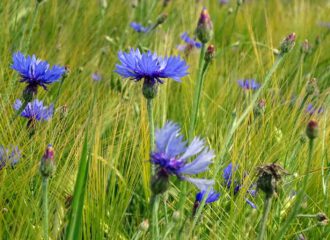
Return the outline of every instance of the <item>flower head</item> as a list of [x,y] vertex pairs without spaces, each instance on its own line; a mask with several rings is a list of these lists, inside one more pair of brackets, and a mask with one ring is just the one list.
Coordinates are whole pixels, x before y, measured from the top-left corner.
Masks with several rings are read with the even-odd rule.
[[309,103],[306,109],[306,112],[310,114],[310,115],[314,115],[315,113],[318,114],[322,114],[324,112],[324,108],[322,107],[316,108],[313,106],[314,105],[310,103],[310,105]]
[[136,22],[131,22],[130,26],[137,32],[141,33],[145,33],[149,32],[150,28],[151,27],[145,27],[142,25]]
[[145,53],[140,53],[139,49],[131,49],[130,53],[126,53],[121,51],[118,53],[118,57],[121,63],[116,65],[116,72],[125,78],[129,78],[138,81],[144,79],[153,83],[163,83],[162,79],[167,78],[171,78],[178,82],[182,81],[180,79],[188,74],[188,67],[185,61],[178,56],[162,57],[156,55],[158,54],[149,52]]
[[[232,187],[234,188],[234,195],[237,195],[242,186],[241,181],[239,181],[235,179],[233,179],[233,176],[234,172],[238,169],[238,165],[233,168],[233,164],[231,163],[224,169],[223,174],[224,182],[226,187],[229,189]],[[256,191],[253,188],[253,184],[247,191],[248,194],[254,197],[256,195]],[[245,199],[246,203],[250,205],[252,208],[256,208],[255,204],[247,198]]]
[[55,169],[54,154],[54,149],[52,145],[50,143],[46,148],[45,152],[41,160],[40,165],[40,172],[43,177],[47,177],[51,176]]
[[[195,199],[195,201],[193,209],[193,214],[194,216],[197,210],[204,198],[206,198],[205,200],[205,204],[208,204],[214,202],[218,200],[221,194],[215,191],[214,191],[212,186],[214,183],[215,182],[211,180],[199,179],[196,185],[196,181],[191,182],[193,183],[199,188],[200,192],[197,193]],[[207,192],[209,194],[206,196]]]
[[12,168],[13,167],[19,162],[20,158],[21,155],[19,150],[17,146],[13,148],[11,152],[9,154],[9,150],[6,148],[0,145],[0,170],[5,167],[8,162]]
[[[177,176],[180,179],[186,180],[195,183],[193,179],[185,177],[185,175],[194,175],[206,171],[211,163],[211,161],[215,156],[213,152],[206,147],[204,141],[198,138],[194,138],[188,146],[186,141],[183,140],[183,137],[180,133],[180,127],[176,124],[172,122],[167,122],[163,128],[157,130],[155,135],[156,139],[156,151],[151,153],[151,163],[157,166],[156,179],[161,177],[163,182],[171,175]],[[196,157],[193,161],[187,162],[188,158]]]
[[93,80],[97,82],[102,80],[102,76],[97,72],[94,72],[94,74],[93,72],[91,76]]
[[185,32],[181,35],[181,39],[187,44],[185,45],[179,45],[178,48],[180,51],[189,51],[187,50],[191,51],[194,48],[200,48],[202,47],[202,43],[199,42],[192,38],[190,38],[187,32]]
[[211,18],[206,8],[203,8],[200,14],[200,18],[199,18],[196,30],[196,35],[199,40],[203,43],[205,44],[206,43],[212,38],[213,34],[213,24],[211,20]]
[[13,64],[11,65],[12,69],[16,70],[20,74],[21,78],[21,82],[24,82],[28,84],[28,88],[32,91],[36,91],[37,87],[40,86],[47,90],[46,84],[47,85],[57,81],[64,75],[66,71],[64,67],[57,65],[50,67],[47,61],[42,61],[44,60],[37,59],[35,55],[29,56],[29,55],[25,57],[21,52],[16,52],[13,56]]
[[246,79],[244,80],[238,80],[238,82],[239,86],[245,90],[255,90],[259,89],[261,85],[257,82],[256,83],[255,79]]
[[[54,107],[55,106],[51,105],[48,107],[44,106],[42,101],[40,101],[37,99],[36,99],[31,102],[28,103],[25,108],[21,113],[20,115],[23,117],[27,118],[30,120],[38,120],[36,121],[48,120],[52,117],[54,109]],[[22,102],[21,101],[17,99],[14,105],[14,109],[18,111],[22,106]]]
[[257,168],[258,174],[257,188],[262,190],[266,195],[269,199],[272,195],[276,195],[278,191],[278,187],[279,183],[284,175],[287,175],[288,173],[283,167],[275,163],[270,163],[272,164],[267,164],[259,167]]

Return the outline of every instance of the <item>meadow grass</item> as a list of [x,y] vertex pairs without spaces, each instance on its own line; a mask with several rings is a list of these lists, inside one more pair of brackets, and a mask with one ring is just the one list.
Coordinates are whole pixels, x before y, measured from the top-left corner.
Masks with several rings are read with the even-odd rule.
[[[330,3],[324,0],[249,0],[239,7],[235,16],[236,0],[222,6],[216,0],[202,1],[173,0],[164,9],[162,1],[141,0],[135,9],[128,0],[80,1],[48,0],[39,4],[29,0],[2,0],[0,4],[0,146],[18,146],[22,156],[15,168],[6,167],[0,170],[0,239],[42,239],[42,180],[39,173],[39,163],[46,145],[51,143],[55,150],[56,172],[49,182],[49,235],[52,240],[64,238],[70,215],[70,201],[74,192],[77,174],[83,153],[87,151],[89,164],[81,222],[76,239],[151,239],[151,231],[144,231],[139,225],[149,217],[151,192],[150,188],[149,135],[146,102],[141,92],[142,84],[123,79],[114,72],[118,51],[132,48],[149,49],[161,55],[179,54],[180,34],[186,31],[193,35],[202,6],[206,6],[214,24],[214,37],[210,42],[216,46],[216,55],[205,76],[196,124],[195,135],[202,136],[217,155],[209,171],[200,176],[216,180],[214,188],[221,193],[220,199],[204,208],[194,228],[191,215],[197,189],[189,184],[184,205],[184,229],[180,228],[177,212],[180,195],[180,182],[173,178],[169,190],[161,196],[158,215],[161,238],[175,240],[182,230],[181,239],[256,239],[263,210],[264,195],[261,191],[253,200],[258,208],[254,209],[245,203],[246,191],[257,179],[256,168],[262,164],[275,162],[283,166],[290,174],[284,178],[278,197],[273,200],[267,227],[267,239],[274,239],[294,205],[293,191],[300,191],[308,156],[308,143],[305,136],[306,125],[312,117],[319,122],[319,135],[314,142],[314,152],[302,208],[290,224],[284,239],[296,239],[301,233],[309,239],[330,239],[330,227],[318,224],[314,218],[303,217],[303,214],[330,213],[329,182],[329,141],[330,43],[329,38],[330,28],[319,26],[319,22],[329,21]],[[11,68],[12,54],[17,51],[37,56],[50,62],[68,66],[70,73],[63,81],[51,85],[48,92],[40,89],[37,96],[48,104],[55,102],[55,113],[51,121],[38,123],[36,133],[31,137],[26,129],[27,120],[19,117],[13,119],[15,112],[12,105],[20,97],[25,85],[19,82],[19,76]],[[179,123],[186,137],[188,133],[200,50],[194,49],[186,59],[190,67],[188,76],[182,79],[182,83],[166,80],[154,102],[154,117],[156,128],[162,127],[168,119]],[[233,133],[225,152],[224,146],[234,120],[242,115],[253,97],[253,92],[244,92],[237,84],[237,79],[254,78],[263,85],[267,73],[275,61],[274,49],[278,48],[282,39],[293,31],[297,34],[296,46],[284,58],[259,96],[266,100],[266,111],[255,119],[250,113]],[[231,162],[239,166],[234,176],[244,178],[242,189],[236,196],[223,185],[222,171]],[[150,33],[136,33],[128,26],[132,20],[146,25],[165,12],[169,15],[166,21]],[[300,103],[306,94],[306,83],[312,77],[316,78],[320,93],[316,99],[308,98],[303,107]],[[310,101],[317,106],[324,106],[324,113],[310,116],[305,110]],[[306,38],[313,47],[312,52],[304,57],[301,52],[301,44]],[[102,76],[102,80],[94,82],[91,76],[96,71]],[[88,149],[83,151],[86,134]],[[292,103],[292,96],[299,100]]]

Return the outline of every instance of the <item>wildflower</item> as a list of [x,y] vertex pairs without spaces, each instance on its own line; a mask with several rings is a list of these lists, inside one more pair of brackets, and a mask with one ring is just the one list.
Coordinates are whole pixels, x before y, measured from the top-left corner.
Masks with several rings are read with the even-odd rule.
[[321,212],[317,214],[316,213],[316,218],[319,223],[324,226],[326,226],[328,224],[329,220],[326,214]]
[[47,147],[43,156],[40,163],[40,172],[43,177],[48,177],[52,175],[55,169],[54,154],[54,149],[50,143]]
[[[45,120],[45,121],[49,120],[52,116],[54,111],[54,107],[55,106],[51,105],[48,107],[44,106],[42,101],[40,101],[36,99],[31,102],[28,103],[25,108],[20,114],[21,116],[26,118],[29,119],[28,126],[35,121],[41,121]],[[22,106],[22,102],[21,101],[17,99],[14,105],[14,109],[18,111]]]
[[163,58],[154,53],[149,52],[141,54],[139,50],[130,49],[132,50],[128,53],[126,53],[121,51],[118,53],[118,57],[121,63],[116,65],[116,72],[120,75],[125,78],[129,78],[135,81],[139,81],[144,78],[143,93],[146,98],[152,98],[156,96],[157,92],[157,84],[163,83],[162,79],[167,78],[171,78],[176,81],[180,83],[182,77],[186,76],[188,68],[185,61],[178,56],[172,56]]
[[205,53],[205,54],[204,58],[207,63],[211,62],[215,56],[215,49],[214,45],[210,44],[207,49]]
[[266,100],[264,99],[260,99],[256,105],[253,110],[255,115],[258,116],[263,115],[266,109]]
[[212,38],[213,34],[213,24],[206,8],[203,8],[201,12],[200,17],[198,21],[197,27],[195,32],[198,39],[204,44],[206,43]]
[[16,52],[13,56],[13,64],[11,65],[12,69],[16,70],[20,74],[21,78],[21,82],[27,83],[26,87],[23,94],[26,101],[30,101],[37,92],[38,86],[40,86],[47,90],[47,85],[57,81],[64,75],[66,71],[65,68],[57,65],[55,65],[51,68],[47,61],[43,61],[39,59],[37,59],[35,55],[25,57],[21,52]]
[[228,4],[229,2],[229,0],[219,0],[219,4],[222,5]]
[[141,33],[145,33],[149,32],[150,28],[151,27],[145,27],[142,25],[136,22],[131,22],[130,27],[131,25],[131,29],[132,27],[136,32]]
[[[238,166],[236,166],[233,170],[233,165],[231,162],[224,170],[223,174],[223,178],[225,183],[225,185],[229,190],[232,186],[234,189],[234,195],[236,195],[238,194],[240,189],[241,189],[241,183],[238,181],[234,179],[234,182],[232,176],[234,172],[238,169]],[[251,186],[247,191],[248,194],[254,197],[256,194],[256,192]],[[255,204],[253,202],[246,198],[246,203],[250,205],[252,208],[256,208]]]
[[139,227],[139,228],[141,231],[146,232],[149,228],[149,223],[148,219],[143,220],[140,224]]
[[283,54],[287,53],[288,52],[293,49],[294,45],[295,45],[296,35],[295,33],[293,33],[289,34],[281,43],[280,48],[280,53]]
[[[209,204],[218,200],[220,196],[220,193],[218,193],[211,188],[210,190],[207,190],[207,188],[196,194],[196,196],[193,208],[193,217],[196,213],[198,208],[205,197],[206,197],[205,202],[205,204]],[[209,192],[207,196],[205,196],[207,192]]]
[[[180,133],[180,127],[176,124],[172,122],[167,122],[163,128],[157,130],[155,134],[156,142],[156,151],[151,153],[151,163],[156,165],[156,172],[152,182],[152,191],[156,194],[166,191],[170,175],[176,176],[181,180],[187,180],[197,185],[206,184],[205,180],[196,179],[185,177],[185,175],[191,175],[200,173],[206,171],[211,161],[215,156],[212,150],[209,150],[205,145],[204,141],[196,137],[187,147],[187,142],[183,140],[183,137]],[[194,160],[188,163],[186,159],[196,156]]]
[[314,115],[315,113],[320,114],[322,114],[324,112],[324,108],[322,107],[316,108],[313,106],[314,105],[310,103],[310,105],[309,103],[306,109],[306,112],[310,114],[310,115]]
[[312,95],[316,96],[319,95],[319,91],[320,92],[318,87],[317,80],[316,78],[312,78],[307,81],[306,90],[306,94],[308,95]]
[[306,128],[306,134],[308,138],[312,140],[313,139],[314,139],[318,136],[319,132],[319,130],[317,121],[313,120],[310,120]]
[[328,28],[329,31],[330,29],[330,22],[321,22],[320,21],[319,26],[323,27]]
[[286,170],[281,166],[275,163],[271,163],[273,164],[268,164],[257,168],[259,179],[258,177],[257,185],[257,189],[261,189],[266,195],[266,198],[269,198],[273,196],[273,195],[277,195],[279,182],[281,181],[283,175],[284,175],[288,174]]
[[0,144],[0,170],[5,167],[8,156],[8,149],[6,149],[2,146]]
[[246,79],[244,80],[238,80],[238,82],[239,86],[245,90],[255,90],[259,89],[261,85],[257,82],[256,83],[255,79]]
[[91,76],[94,81],[98,81],[97,82],[102,80],[102,76],[97,72],[94,72]]
[[306,54],[310,54],[312,51],[312,47],[308,40],[306,39],[305,39],[301,46],[301,53]]
[[8,149],[0,145],[0,170],[3,168],[9,163],[11,167],[13,167],[19,162],[20,158],[20,152],[17,146],[13,148],[13,149],[10,154]]
[[185,32],[180,36],[182,40],[187,44],[185,45],[179,45],[178,48],[180,51],[184,51],[189,52],[194,48],[200,48],[202,47],[202,43],[199,42],[194,39],[190,38],[187,32]]

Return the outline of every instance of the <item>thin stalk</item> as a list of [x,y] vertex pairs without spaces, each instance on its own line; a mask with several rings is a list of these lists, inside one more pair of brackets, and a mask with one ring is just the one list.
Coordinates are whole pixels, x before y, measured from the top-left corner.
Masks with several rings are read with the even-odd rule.
[[231,39],[235,26],[235,24],[238,12],[240,6],[241,5],[237,4],[235,9],[233,22],[230,33],[228,36],[228,44],[230,43]]
[[49,239],[48,234],[48,177],[43,177],[42,180],[42,196],[43,206],[43,232],[44,240],[48,240]]
[[308,172],[309,173],[312,161],[313,149],[314,145],[314,141],[315,140],[311,139],[309,141],[309,151],[307,165],[303,182],[302,187],[297,196],[297,199],[293,209],[287,219],[282,226],[278,232],[279,232],[275,238],[276,239],[281,239],[285,236],[284,235],[288,229],[292,221],[297,215],[301,207],[301,203],[303,199],[303,195],[306,189],[307,184],[309,176]]
[[153,195],[151,202],[152,200],[152,239],[155,240],[159,240],[160,238],[158,222],[158,213],[160,197],[157,193],[157,195]]
[[39,8],[39,4],[37,1],[35,8],[33,16],[32,23],[30,27],[28,38],[26,42],[25,49],[28,50],[30,45],[32,34],[34,28],[38,13]]
[[272,196],[266,196],[265,198],[264,209],[261,221],[260,229],[259,233],[258,240],[261,240],[266,239],[266,229],[268,217],[271,209],[272,200]]
[[189,141],[193,140],[192,139],[195,128],[195,127],[197,120],[198,111],[201,93],[203,82],[203,73],[205,61],[204,59],[205,51],[205,44],[203,44],[201,49],[199,63],[199,68],[196,82],[194,96],[193,101],[193,105],[191,114],[190,119],[190,123],[188,137]]
[[[152,219],[152,239],[159,239],[159,235],[158,216],[158,212],[160,197],[157,195],[153,195],[151,199]],[[154,135],[154,125],[153,110],[153,106],[152,99],[148,98],[150,99],[147,99],[147,108],[149,125],[150,139],[150,152],[154,151],[155,142]],[[155,173],[155,169],[153,165],[151,163],[151,171],[150,184]]]
[[[199,61],[199,67],[196,82],[194,96],[193,101],[193,105],[191,114],[190,119],[190,123],[188,137],[190,143],[193,137],[196,124],[200,100],[201,96],[201,92],[203,84],[203,78],[204,78],[208,63],[206,63],[204,58],[206,49],[204,43],[201,48],[200,56]],[[187,185],[185,182],[182,182],[181,192],[179,202],[179,210],[182,215],[185,199],[186,199]]]
[[[147,106],[148,118],[149,126],[150,144],[150,152],[154,151],[155,140],[154,137],[154,125],[153,110],[153,106],[152,99],[147,99]],[[153,165],[151,163],[151,175],[152,177],[155,173],[155,169]]]

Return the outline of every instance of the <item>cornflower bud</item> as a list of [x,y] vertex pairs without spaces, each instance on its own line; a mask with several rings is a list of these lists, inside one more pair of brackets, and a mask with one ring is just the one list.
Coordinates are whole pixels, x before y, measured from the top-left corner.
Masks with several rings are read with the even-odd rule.
[[212,45],[209,45],[206,51],[205,56],[204,58],[206,62],[211,62],[215,56],[215,49],[214,45],[210,44]]
[[204,44],[206,43],[212,38],[213,34],[213,24],[206,8],[203,8],[203,9],[201,12],[197,27],[195,32],[198,39]]
[[280,46],[280,50],[281,54],[284,54],[292,50],[295,44],[296,36],[296,34],[294,33],[292,33],[288,35],[282,42]]
[[54,148],[49,144],[46,149],[40,164],[40,172],[43,177],[48,177],[52,175],[55,170],[54,153]]
[[309,139],[312,140],[316,138],[318,136],[319,132],[318,124],[316,120],[310,120],[308,124],[306,130],[306,134]]

